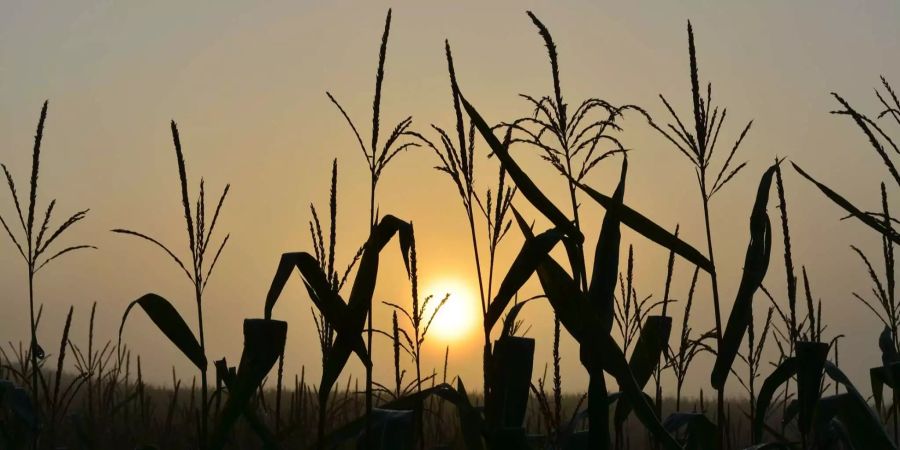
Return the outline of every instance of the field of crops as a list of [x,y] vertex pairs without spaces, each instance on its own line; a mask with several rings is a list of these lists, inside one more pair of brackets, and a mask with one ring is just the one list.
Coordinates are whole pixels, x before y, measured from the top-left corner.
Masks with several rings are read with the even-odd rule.
[[[308,251],[272,255],[277,264],[260,316],[243,320],[244,347],[239,361],[229,361],[209,352],[204,331],[205,291],[220,258],[228,258],[228,236],[220,219],[231,185],[208,193],[203,180],[189,180],[178,125],[170,123],[183,213],[188,249],[170,247],[140,227],[111,230],[134,243],[134,252],[159,251],[192,283],[196,308],[181,308],[158,294],[146,293],[122,311],[117,340],[94,339],[96,302],[86,331],[75,331],[70,306],[59,344],[40,339],[44,304],[35,299],[36,275],[96,247],[89,244],[63,244],[90,212],[86,209],[59,220],[54,196],[41,190],[41,145],[50,103],[44,102],[37,124],[30,175],[13,174],[3,165],[13,214],[0,216],[9,251],[20,255],[27,271],[30,342],[12,342],[0,347],[0,449],[221,449],[225,448],[500,449],[895,449],[900,430],[896,401],[900,390],[900,316],[896,292],[894,246],[900,243],[887,186],[900,183],[896,161],[900,148],[891,136],[900,126],[900,100],[885,77],[875,91],[876,109],[857,110],[853,102],[834,92],[834,114],[855,130],[886,170],[869,176],[886,177],[872,212],[841,196],[841,187],[803,169],[803,160],[747,161],[741,150],[754,122],[732,123],[700,68],[702,42],[686,24],[688,72],[682,75],[683,92],[664,92],[656,105],[614,104],[600,98],[564,99],[561,64],[550,28],[533,13],[526,14],[543,42],[552,81],[545,96],[520,95],[527,107],[523,116],[503,121],[482,115],[466,84],[457,80],[451,43],[445,42],[447,103],[456,122],[416,128],[410,116],[393,125],[381,122],[382,87],[392,24],[389,9],[379,44],[370,124],[328,92],[327,96],[362,153],[368,172],[368,214],[368,236],[341,239],[359,249],[350,261],[336,261],[339,177],[338,160],[333,161],[328,205],[310,210]],[[378,188],[391,165],[413,151],[432,154],[437,177],[451,184],[459,196],[441,200],[450,219],[466,223],[471,241],[471,277],[480,301],[483,378],[463,380],[443,367],[425,367],[422,348],[449,297],[420,294],[415,217],[399,217],[378,211]],[[866,380],[850,380],[839,365],[840,337],[828,328],[805,265],[792,254],[790,217],[804,214],[803,205],[787,205],[784,180],[790,177],[796,186],[829,198],[835,211],[863,224],[883,244],[877,249],[852,248],[872,282],[854,294],[859,307],[868,309],[883,328],[877,343],[883,359]],[[679,229],[655,222],[653,211],[637,211],[626,199],[630,152],[637,152],[623,138],[625,116],[658,132],[683,159],[687,185],[697,191],[705,242],[686,242]],[[302,318],[280,316],[275,307],[288,283],[304,287],[314,315],[321,360],[321,379],[285,372],[287,329]],[[147,320],[192,363],[195,374],[174,373],[165,386],[144,382],[140,351],[129,346],[126,331],[133,322]],[[716,261],[715,237],[725,234],[709,220],[719,194],[740,176],[758,180],[758,188],[728,234],[745,237],[744,261]],[[637,294],[634,250],[622,237],[623,228],[665,250],[667,275],[661,296]],[[586,393],[563,392],[559,347],[564,333],[578,342],[580,363],[590,377]],[[401,260],[409,282],[407,299],[387,302],[374,297],[382,259]],[[567,198],[551,198],[525,169],[512,149],[537,152],[567,190]],[[553,336],[531,336],[519,313],[530,303],[548,303],[553,312]],[[711,355],[715,362],[700,391],[686,390],[685,381],[698,355]],[[615,190],[605,193],[590,185],[588,175],[604,164],[620,172]],[[741,278],[735,292],[720,291],[717,267],[739,266]],[[535,357],[535,339],[552,340],[553,358],[542,373]],[[710,329],[696,329],[690,318],[697,308],[712,309],[716,324]],[[586,223],[579,209],[589,204],[605,211],[601,223]],[[391,323],[373,322],[373,306],[392,309]],[[373,345],[390,345],[393,359],[371,359]],[[526,298],[518,292],[530,279],[539,281],[540,294]],[[391,367],[392,379],[374,379],[372,367]],[[501,257],[500,246],[515,246],[519,251],[511,261]],[[784,274],[767,270],[773,258],[784,259]],[[487,153],[496,161],[495,168],[474,167]],[[678,278],[691,288],[684,294],[671,294]],[[361,361],[365,374],[347,371],[351,359]],[[690,110],[676,111],[674,98],[690,102]],[[737,381],[740,391],[726,392],[727,380]],[[675,272],[676,261],[692,270]]]

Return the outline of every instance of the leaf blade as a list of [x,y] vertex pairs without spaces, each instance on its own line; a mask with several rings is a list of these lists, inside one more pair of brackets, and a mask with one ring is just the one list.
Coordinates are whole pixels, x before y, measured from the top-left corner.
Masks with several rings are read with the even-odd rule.
[[771,225],[766,210],[772,180],[777,163],[765,171],[760,181],[756,198],[750,219],[750,240],[746,253],[743,273],[734,304],[720,343],[711,377],[713,387],[718,390],[724,387],[742,340],[752,318],[752,299],[761,284],[768,268],[771,252]]
[[207,365],[207,359],[193,333],[181,316],[168,300],[156,294],[148,293],[129,304],[122,318],[118,336],[120,341],[122,336],[127,317],[135,305],[140,306],[161,332],[199,369],[204,370]]

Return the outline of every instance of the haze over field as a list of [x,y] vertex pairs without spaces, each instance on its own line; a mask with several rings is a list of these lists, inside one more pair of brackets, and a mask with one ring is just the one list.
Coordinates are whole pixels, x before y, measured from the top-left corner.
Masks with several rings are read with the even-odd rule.
[[[121,227],[148,232],[177,249],[186,247],[169,119],[178,121],[192,181],[202,176],[213,193],[229,182],[232,187],[219,227],[232,234],[206,295],[206,335],[210,355],[239,358],[242,336],[235,331],[245,317],[261,317],[264,298],[281,252],[311,250],[308,226],[310,201],[325,209],[332,159],[338,158],[338,266],[345,266],[367,234],[369,174],[351,131],[324,93],[330,91],[361,125],[371,114],[372,82],[385,9],[394,8],[381,115],[389,125],[413,114],[415,129],[433,136],[429,123],[450,127],[453,121],[442,40],[452,43],[460,88],[489,121],[511,120],[531,111],[517,93],[545,95],[552,89],[544,48],[524,10],[533,10],[552,31],[559,50],[565,94],[574,104],[587,96],[640,105],[662,120],[666,111],[656,95],[663,92],[680,112],[689,108],[685,24],[693,21],[704,79],[714,82],[716,101],[729,105],[725,134],[729,146],[746,120],[755,119],[742,151],[751,164],[713,203],[716,257],[726,314],[735,296],[747,242],[747,220],[761,172],[777,157],[788,157],[862,206],[875,209],[884,169],[852,122],[827,113],[837,107],[829,92],[837,91],[864,112],[880,110],[871,88],[881,76],[900,84],[900,40],[896,36],[900,5],[893,1],[612,2],[592,1],[554,2],[312,2],[221,2],[214,8],[177,2],[48,4],[4,1],[0,8],[0,157],[22,184],[28,172],[35,124],[42,100],[51,99],[44,142],[41,190],[56,194],[62,214],[90,207],[90,216],[76,228],[77,239],[100,247],[41,273],[38,299],[47,305],[39,337],[57,343],[68,305],[75,305],[75,334],[84,335],[91,302],[98,301],[98,336],[114,340],[125,306],[145,292],[156,292],[192,312],[192,287],[164,255],[146,244],[108,232]],[[438,367],[449,344],[449,371],[478,386],[481,375],[480,316],[467,226],[454,186],[432,169],[438,162],[431,151],[412,150],[399,156],[379,185],[379,210],[415,222],[424,294],[450,292],[455,321],[426,345],[425,367]],[[851,295],[869,291],[869,279],[848,244],[876,253],[881,241],[857,221],[840,221],[843,212],[792,171],[785,170],[796,261],[807,266],[814,293],[823,300],[827,337],[847,333],[840,346],[841,364],[855,380],[867,380],[868,369],[881,361],[875,341],[881,325]],[[624,142],[632,150],[626,202],[668,228],[680,222],[683,240],[705,249],[701,209],[690,165],[638,115],[626,116]],[[294,374],[302,365],[317,380],[320,360],[308,296],[297,281],[290,283],[274,315],[291,321],[284,372]],[[0,341],[28,341],[26,286],[16,249],[5,242],[0,248],[0,289],[5,295]],[[168,381],[172,363],[185,378],[193,374],[190,364],[143,318],[132,322],[123,340],[143,358],[146,378],[159,382]],[[635,245],[637,294],[661,297],[667,252],[626,230],[624,240]],[[410,288],[393,246],[384,260],[375,299],[407,304]],[[513,152],[549,197],[565,199],[565,185],[532,151],[522,146]],[[565,334],[561,345],[565,391],[584,391],[587,381],[575,343]],[[543,303],[529,306],[522,314],[532,336],[552,336],[551,309]],[[706,277],[701,277],[692,324],[698,331],[714,324]],[[612,159],[586,181],[603,192],[611,192],[618,178],[619,162]],[[484,189],[495,182],[496,164],[480,141],[477,173]],[[689,378],[688,395],[707,387],[712,358],[704,355]],[[682,260],[676,262],[672,298],[684,299],[693,268]],[[515,226],[499,255],[498,272],[503,273],[522,243]],[[767,284],[783,299],[783,259],[773,256]],[[588,229],[599,229],[603,211],[585,199],[582,219]],[[537,340],[535,374],[550,360],[551,339]],[[376,326],[388,329],[390,309],[378,303],[374,315]],[[388,359],[389,342],[376,337],[375,360]],[[375,379],[392,378],[390,365],[375,365]],[[522,198],[514,202],[529,219],[540,219]],[[0,214],[14,215],[11,199],[2,196]],[[536,282],[524,289],[528,296],[540,293]],[[362,378],[361,365],[351,360],[352,373]],[[593,248],[597,233],[589,233],[586,248]]]

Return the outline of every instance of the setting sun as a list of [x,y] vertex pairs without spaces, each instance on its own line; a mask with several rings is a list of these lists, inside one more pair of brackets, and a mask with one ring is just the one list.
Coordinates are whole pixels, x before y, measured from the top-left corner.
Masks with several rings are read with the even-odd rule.
[[481,320],[478,310],[478,299],[476,291],[465,283],[455,279],[441,279],[429,284],[423,292],[426,295],[434,295],[427,308],[426,317],[430,316],[432,310],[440,304],[440,300],[448,293],[449,297],[434,319],[429,330],[429,335],[443,341],[458,341],[466,339],[478,326]]

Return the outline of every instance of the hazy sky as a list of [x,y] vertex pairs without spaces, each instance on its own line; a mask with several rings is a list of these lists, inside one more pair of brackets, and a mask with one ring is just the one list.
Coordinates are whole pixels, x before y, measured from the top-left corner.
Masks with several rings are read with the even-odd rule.
[[[339,266],[345,265],[363,239],[368,217],[366,165],[351,133],[324,93],[333,92],[367,135],[378,46],[387,7],[394,9],[382,108],[385,127],[411,114],[417,131],[430,132],[429,123],[451,126],[453,120],[442,40],[452,42],[461,88],[491,122],[516,118],[531,111],[516,94],[548,95],[552,86],[544,46],[524,11],[533,10],[550,29],[559,47],[564,95],[573,104],[588,96],[643,106],[659,118],[666,117],[656,94],[663,93],[683,112],[689,105],[685,21],[694,23],[703,80],[713,81],[715,102],[729,106],[722,149],[729,146],[746,120],[756,120],[742,151],[750,166],[714,201],[712,214],[725,315],[730,311],[746,250],[749,211],[761,172],[777,156],[790,158],[861,205],[875,209],[879,183],[887,174],[850,121],[827,114],[837,106],[828,92],[839,92],[865,112],[875,113],[879,106],[872,91],[880,74],[900,84],[900,4],[893,1],[611,2],[594,0],[555,2],[297,2],[2,2],[0,29],[0,156],[24,187],[29,168],[31,143],[42,100],[50,98],[41,176],[41,207],[55,197],[59,214],[91,207],[90,217],[66,236],[69,243],[95,243],[101,250],[74,256],[40,274],[37,293],[46,306],[39,336],[49,350],[57,345],[68,305],[75,305],[74,340],[84,342],[90,302],[98,301],[98,337],[113,340],[126,304],[149,291],[171,299],[193,327],[195,320],[191,285],[163,253],[143,242],[108,232],[121,226],[150,233],[188,256],[168,120],[179,122],[194,194],[201,175],[215,192],[229,181],[233,187],[218,226],[232,236],[209,286],[205,307],[210,359],[240,357],[242,318],[262,316],[264,297],[281,252],[311,250],[307,225],[310,201],[325,209],[332,158],[339,159]],[[849,244],[877,255],[879,240],[859,223],[839,220],[843,213],[789,169],[785,171],[797,265],[807,265],[815,296],[823,298],[828,338],[842,332],[841,363],[867,391],[867,368],[878,363],[876,319],[852,298],[851,292],[869,293],[869,282]],[[449,179],[433,170],[434,155],[412,150],[388,168],[378,192],[380,211],[415,221],[424,287],[455,279],[474,293],[472,256],[463,211]],[[666,227],[680,222],[684,239],[704,249],[698,192],[691,166],[638,116],[626,118],[624,140],[632,152],[626,201]],[[306,364],[307,375],[318,381],[319,354],[308,299],[298,278],[293,278],[274,314],[290,322],[285,372],[293,374]],[[0,252],[0,291],[5,292],[0,341],[28,340],[26,272],[12,245],[4,240]],[[173,365],[182,377],[194,374],[188,361],[142,315],[134,315],[123,339],[142,356],[148,379],[166,381]],[[625,235],[635,246],[637,292],[661,297],[666,253],[631,233]],[[472,332],[466,340],[451,342],[449,372],[480,386],[480,317],[473,317]],[[408,288],[396,250],[390,247],[384,260],[375,299],[409,303]],[[527,307],[523,316],[537,340],[536,375],[550,359],[552,321],[546,303]],[[566,205],[562,181],[529,150],[515,153],[549,195]],[[573,341],[563,341],[564,388],[578,391],[587,385]],[[702,279],[691,324],[698,330],[713,324],[708,284]],[[766,284],[782,300],[785,288],[779,231]],[[608,193],[617,177],[618,162],[612,161],[594,173],[588,183]],[[603,210],[582,198],[592,250]],[[679,260],[671,297],[685,298],[692,268]],[[690,394],[708,386],[709,356],[692,371]],[[497,166],[478,148],[482,189],[493,183]],[[522,239],[512,231],[497,265],[504,272]],[[435,340],[426,345],[426,368],[438,364],[447,341]],[[389,309],[377,305],[376,325],[389,328]],[[388,344],[378,339],[375,361],[387,361]],[[3,195],[0,210],[8,220],[14,214],[10,198]],[[389,363],[376,365],[376,378],[389,380]],[[532,219],[538,216],[517,199]]]

